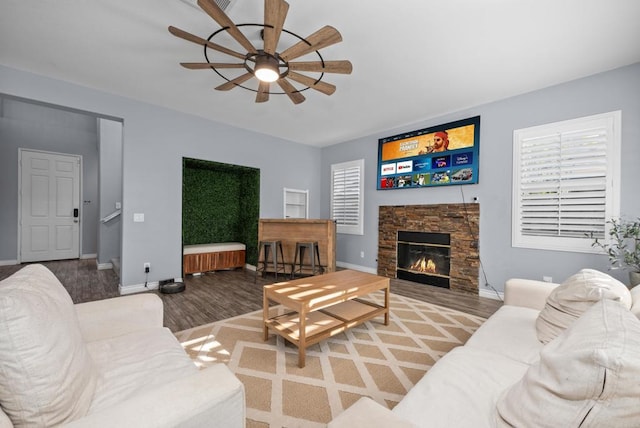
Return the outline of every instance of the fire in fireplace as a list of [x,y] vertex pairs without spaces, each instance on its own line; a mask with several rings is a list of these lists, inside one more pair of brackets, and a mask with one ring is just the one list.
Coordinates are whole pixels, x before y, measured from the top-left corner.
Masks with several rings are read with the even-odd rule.
[[396,255],[397,265],[396,274],[397,278],[450,289],[450,233],[439,233],[404,231],[397,231],[397,250]]

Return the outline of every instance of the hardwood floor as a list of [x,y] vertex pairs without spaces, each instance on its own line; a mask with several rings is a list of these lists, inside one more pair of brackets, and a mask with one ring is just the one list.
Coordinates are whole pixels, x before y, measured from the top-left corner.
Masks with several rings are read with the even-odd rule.
[[[69,260],[45,262],[42,264],[52,271],[68,291],[74,303],[79,303],[119,296],[118,286],[119,282],[117,276],[113,270],[96,270],[96,259],[85,259],[83,260]],[[24,266],[20,265],[0,266],[0,280],[4,279]]]
[[[274,282],[273,276],[263,278],[259,276],[254,284],[254,272],[247,270],[234,270],[230,271],[220,271],[199,276],[189,276],[185,278],[186,289],[183,293],[163,294],[152,290],[164,301],[164,325],[174,332],[258,310],[262,308],[262,286]],[[97,270],[95,259],[82,260],[58,261],[42,263],[53,272],[69,292],[74,303],[118,297],[118,278],[112,270]],[[391,279],[391,292],[484,317],[490,316],[502,305],[501,301],[475,296],[402,280]],[[20,269],[21,265],[0,266],[0,281]]]

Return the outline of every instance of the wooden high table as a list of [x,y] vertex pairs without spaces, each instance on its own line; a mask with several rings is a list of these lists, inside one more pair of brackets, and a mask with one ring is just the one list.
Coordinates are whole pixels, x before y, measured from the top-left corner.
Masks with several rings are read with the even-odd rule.
[[[283,249],[285,263],[291,265],[295,258],[296,242],[318,242],[321,264],[325,272],[334,272],[336,269],[336,227],[335,221],[323,219],[260,219],[258,226],[258,241],[281,241]],[[306,268],[307,273],[311,273],[309,267]],[[267,267],[267,271],[272,271],[272,268]]]
[[[378,316],[384,315],[384,324],[389,325],[389,292],[390,282],[389,278],[352,270],[342,270],[335,272],[268,285],[263,287],[263,303],[264,341],[268,340],[270,329],[298,347],[298,366],[304,368],[307,347]],[[362,297],[378,290],[384,290],[384,306],[362,299]],[[292,311],[281,315],[269,317],[270,301],[279,304]]]

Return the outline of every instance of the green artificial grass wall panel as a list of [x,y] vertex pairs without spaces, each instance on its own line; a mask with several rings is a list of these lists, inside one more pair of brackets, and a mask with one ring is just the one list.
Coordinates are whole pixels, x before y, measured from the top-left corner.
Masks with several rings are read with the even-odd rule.
[[245,243],[247,263],[255,265],[257,261],[257,246],[260,186],[260,169],[188,158],[183,158],[183,204],[182,208],[183,218],[182,225],[183,245],[187,245],[226,242],[240,242]]

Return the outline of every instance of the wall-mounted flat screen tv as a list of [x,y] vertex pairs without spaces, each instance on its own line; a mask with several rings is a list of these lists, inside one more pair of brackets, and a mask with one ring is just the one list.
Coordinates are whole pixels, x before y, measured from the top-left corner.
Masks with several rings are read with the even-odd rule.
[[479,116],[379,139],[378,159],[377,190],[383,190],[444,186],[478,183],[480,116]]

